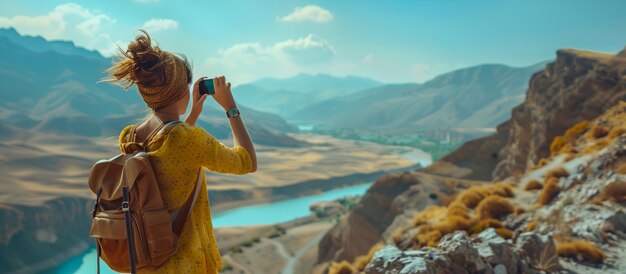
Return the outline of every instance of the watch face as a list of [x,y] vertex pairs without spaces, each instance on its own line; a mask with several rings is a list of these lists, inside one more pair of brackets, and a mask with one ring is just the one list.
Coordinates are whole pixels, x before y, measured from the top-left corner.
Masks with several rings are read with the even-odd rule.
[[232,109],[229,109],[229,116],[234,116],[238,114],[239,113],[238,109],[234,108],[230,108]]

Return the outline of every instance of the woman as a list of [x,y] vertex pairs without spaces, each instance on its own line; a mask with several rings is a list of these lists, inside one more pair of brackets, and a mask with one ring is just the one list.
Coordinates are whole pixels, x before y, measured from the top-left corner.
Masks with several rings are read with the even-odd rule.
[[[238,111],[230,89],[230,85],[223,76],[214,78],[215,93],[213,98],[227,113],[234,137],[234,146],[230,149],[202,128],[194,126],[208,95],[199,95],[199,84],[205,77],[198,79],[193,85],[191,110],[184,122],[176,125],[169,131],[156,135],[146,146],[167,209],[180,208],[195,184],[198,167],[203,166],[218,173],[243,174],[256,172],[256,158],[255,149],[240,116],[236,115]],[[128,45],[127,51],[119,50],[122,54],[121,59],[106,71],[113,76],[105,81],[122,85],[126,90],[135,83],[143,100],[152,111],[152,115],[138,125],[127,125],[119,135],[120,150],[127,153],[144,147],[143,141],[162,124],[175,120],[185,113],[190,100],[189,87],[192,78],[189,64],[185,59],[151,45],[151,39],[147,32],[140,30],[144,32]],[[217,273],[222,267],[221,257],[214,237],[205,179],[202,188],[190,216],[186,221],[180,240],[178,250],[156,273]]]

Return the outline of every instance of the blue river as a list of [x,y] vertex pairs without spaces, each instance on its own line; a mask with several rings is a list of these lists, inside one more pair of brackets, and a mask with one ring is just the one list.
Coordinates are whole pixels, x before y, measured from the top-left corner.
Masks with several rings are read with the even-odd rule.
[[[309,205],[314,202],[332,200],[346,196],[363,195],[372,184],[372,182],[363,184],[332,190],[319,194],[278,201],[271,203],[243,207],[225,211],[213,215],[213,227],[243,226],[269,224],[285,222],[301,217],[307,216],[310,212]],[[90,249],[83,254],[75,257],[67,261],[52,271],[45,272],[45,274],[89,274],[96,273],[96,253],[95,249]],[[116,272],[108,268],[102,260],[100,264],[102,274],[115,274]]]

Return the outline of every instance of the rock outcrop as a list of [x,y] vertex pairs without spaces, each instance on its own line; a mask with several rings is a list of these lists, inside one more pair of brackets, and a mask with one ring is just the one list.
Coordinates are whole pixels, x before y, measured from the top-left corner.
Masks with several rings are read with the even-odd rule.
[[433,165],[426,171],[441,174],[449,173],[450,166],[463,169],[462,177],[483,180],[500,180],[512,175],[520,174],[549,154],[549,146],[554,137],[561,134],[567,129],[583,120],[592,120],[622,100],[626,99],[626,49],[616,55],[569,49],[558,50],[556,60],[548,64],[545,69],[532,76],[524,103],[513,109],[511,119],[497,127],[497,133],[490,136],[468,142]]
[[[351,213],[326,234],[319,246],[318,263],[329,265],[330,261],[352,260],[367,253],[376,242],[395,243],[396,230],[411,225],[413,215],[431,204],[442,204],[446,201],[433,200],[415,193],[432,193],[443,186],[448,196],[475,183],[488,183],[494,180],[513,182],[516,191],[532,179],[548,177],[546,173],[551,166],[542,167],[535,164],[541,159],[550,158],[550,146],[554,138],[563,134],[569,128],[585,120],[592,121],[626,98],[626,51],[614,55],[567,49],[558,51],[556,60],[547,65],[546,69],[533,75],[525,102],[513,110],[512,118],[498,127],[498,131],[494,135],[469,142],[428,168],[400,174],[391,174],[380,178]],[[584,156],[590,152],[581,147],[575,155],[562,155],[554,165],[566,158],[576,165],[578,177],[571,178],[567,186],[558,185],[557,189],[567,187],[567,192],[576,193],[574,186],[587,188],[585,196],[563,199],[560,193],[555,199],[569,204],[573,199],[578,202],[566,208],[572,215],[561,215],[564,204],[550,210],[552,204],[535,209],[531,205],[537,202],[537,194],[525,194],[522,204],[502,222],[505,235],[509,229],[518,237],[533,220],[541,223],[535,235],[525,240],[534,243],[530,246],[522,245],[514,248],[531,250],[539,243],[551,251],[553,247],[546,238],[554,230],[598,243],[598,238],[587,237],[585,233],[601,236],[604,231],[612,231],[609,235],[619,235],[623,226],[619,208],[612,204],[602,210],[589,204],[604,186],[583,181],[581,176],[591,168],[572,158],[609,157],[605,156]],[[525,255],[521,257],[531,268],[540,269],[553,268],[558,264],[553,257]],[[553,224],[558,222],[552,218],[565,218],[577,224],[570,230],[558,230]],[[423,258],[415,263],[424,267],[425,271],[436,271],[435,264],[430,269],[428,260],[410,250],[401,250],[410,256]],[[605,166],[592,173],[606,181],[612,169]],[[565,260],[566,269],[577,269],[577,265]],[[616,247],[600,246],[614,255]],[[506,269],[508,273],[517,273],[518,269]],[[402,181],[412,181],[410,186],[403,185]],[[544,173],[531,173],[536,169]],[[589,146],[600,146],[590,142]],[[491,265],[494,272],[497,265]],[[619,268],[619,264],[612,265]]]
[[558,258],[554,242],[550,237],[541,237],[531,232],[520,235],[515,244],[507,241],[498,235],[492,227],[480,233],[475,239],[470,238],[465,232],[459,231],[445,236],[436,248],[427,247],[417,250],[402,251],[393,245],[388,245],[376,252],[363,271],[367,274],[402,273],[419,274],[452,273],[458,274],[475,273],[491,274],[496,273],[538,273],[542,271],[551,272],[560,269]]

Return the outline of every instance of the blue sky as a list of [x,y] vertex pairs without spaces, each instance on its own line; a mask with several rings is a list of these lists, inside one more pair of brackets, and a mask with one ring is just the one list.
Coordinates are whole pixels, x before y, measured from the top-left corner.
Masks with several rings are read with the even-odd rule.
[[534,1],[461,1],[421,0],[361,1],[354,0],[314,1],[244,1],[240,0],[216,1],[115,0],[105,1],[28,1],[4,1],[0,5],[0,27],[15,27],[20,34],[41,35],[48,39],[72,40],[79,46],[97,50],[104,54],[111,54],[115,43],[125,47],[141,27],[145,27],[163,49],[185,54],[193,61],[195,77],[202,75],[225,75],[236,85],[264,77],[287,77],[299,73],[327,73],[335,75],[360,75],[386,82],[422,82],[442,73],[463,67],[486,63],[500,63],[516,66],[524,66],[553,59],[558,48],[576,48],[617,53],[626,45],[626,1]]

